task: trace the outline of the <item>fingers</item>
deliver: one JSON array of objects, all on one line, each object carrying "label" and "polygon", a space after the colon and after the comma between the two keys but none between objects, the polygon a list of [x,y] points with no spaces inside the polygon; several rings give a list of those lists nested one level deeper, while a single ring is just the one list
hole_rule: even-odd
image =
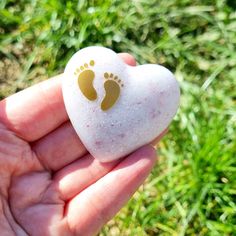
[{"label": "fingers", "polygon": [[[78,194],[87,187],[95,182],[110,171],[120,161],[116,161],[108,163],[101,163],[88,154],[89,155],[83,156],[88,152],[84,146],[75,132],[70,122],[66,122],[66,123],[48,135],[44,138],[37,141],[32,145],[32,148],[41,162],[45,168],[54,171],[60,170],[55,176],[54,181],[60,194],[60,198],[66,201],[71,198]],[[165,134],[168,130],[164,130],[151,144],[151,145],[155,146]],[[61,170],[59,169],[64,168]]]},{"label": "fingers", "polygon": [[74,197],[82,191],[94,183],[99,179],[111,171],[121,160],[117,160],[112,162],[106,163],[102,163],[95,159],[89,154],[67,166],[58,172],[56,174],[53,179],[54,183],[52,187],[54,189],[59,193],[59,197],[64,201],[68,201]]},{"label": "fingers", "polygon": [[31,87],[13,95],[0,102],[0,121],[6,125],[10,129],[18,135],[27,141],[33,141],[41,137],[50,132],[59,126],[68,119],[64,105],[61,88],[61,75],[35,85]]},{"label": "fingers", "polygon": [[156,157],[155,150],[150,146],[145,146],[126,158],[109,173],[103,177],[94,184],[86,189],[70,201],[66,212],[68,224],[72,232],[83,235],[94,235],[108,220],[112,218],[129,199],[143,182],[151,170],[155,162]]},{"label": "fingers", "polygon": [[119,55],[125,62],[127,64],[131,66],[136,66],[136,61],[134,57],[130,54],[128,53],[119,53]]},{"label": "fingers", "polygon": [[67,165],[87,153],[86,149],[80,140],[69,121],[68,121],[43,138],[36,141],[32,144],[32,149],[36,154],[38,158],[44,167],[49,170],[56,171]]},{"label": "fingers", "polygon": [[[34,141],[44,136],[52,131],[58,127],[68,119],[63,100],[61,88],[61,75],[40,83],[22,91],[11,96],[0,102],[0,121],[11,130],[15,132],[19,136],[28,141]],[[128,54],[121,54],[121,58],[128,64],[133,65],[135,64],[133,57]]]}]

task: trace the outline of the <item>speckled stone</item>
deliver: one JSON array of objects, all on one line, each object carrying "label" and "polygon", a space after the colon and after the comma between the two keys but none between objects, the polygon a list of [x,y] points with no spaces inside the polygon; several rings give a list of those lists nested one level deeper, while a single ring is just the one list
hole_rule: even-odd
[{"label": "speckled stone", "polygon": [[[74,54],[67,64],[64,72],[62,86],[65,105],[70,119],[73,126],[84,145],[93,156],[102,162],[108,162],[125,156],[140,147],[150,142],[162,132],[169,124],[173,118],[178,108],[180,93],[178,84],[173,75],[169,70],[159,65],[150,64],[133,67],[126,65],[116,53],[109,49],[102,47],[93,46],[81,50]],[[114,91],[105,91],[104,86],[107,74],[113,76],[110,80],[121,80],[117,83],[120,88],[120,95],[114,105],[107,110],[103,110],[101,106],[103,100],[107,93],[113,93]],[[93,84],[89,83],[90,78],[82,82],[88,83],[88,86],[93,86],[96,92],[96,98],[91,95],[90,100],[81,90],[78,84],[78,79],[81,73],[86,70],[92,71],[89,75],[94,74]]]}]

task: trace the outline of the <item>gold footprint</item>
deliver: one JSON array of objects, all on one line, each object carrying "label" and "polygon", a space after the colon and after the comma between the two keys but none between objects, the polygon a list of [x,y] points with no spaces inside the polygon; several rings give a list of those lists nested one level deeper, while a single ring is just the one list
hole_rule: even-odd
[{"label": "gold footprint", "polygon": [[96,99],[97,99],[97,93],[93,85],[93,82],[95,77],[95,73],[88,67],[93,67],[95,63],[94,60],[91,60],[89,64],[89,65],[86,63],[78,68],[76,70],[74,74],[77,76],[78,76],[78,84],[81,91],[86,98],[92,101]]},{"label": "gold footprint", "polygon": [[112,73],[108,74],[107,71],[105,74],[104,72],[105,83],[104,81],[105,96],[101,104],[101,108],[104,112],[105,111],[109,109],[115,104],[118,99],[120,95],[120,93],[121,87],[125,86],[122,84],[120,79],[118,79],[118,77],[113,75]]}]

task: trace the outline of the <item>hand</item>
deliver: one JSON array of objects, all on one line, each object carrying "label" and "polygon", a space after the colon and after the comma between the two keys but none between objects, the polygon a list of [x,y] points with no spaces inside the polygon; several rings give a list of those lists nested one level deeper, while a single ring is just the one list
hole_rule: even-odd
[{"label": "hand", "polygon": [[[15,235],[19,236],[28,235],[37,235],[41,236],[54,235],[66,236],[75,235],[92,235],[98,232],[100,228],[118,212],[120,208],[124,205],[143,182],[151,170],[156,160],[155,150],[149,145],[141,148],[123,159],[104,164],[100,163],[91,156],[80,141],[68,119],[62,97],[60,75],[11,96],[0,102],[0,222],[1,236]],[[136,65],[134,60],[129,54],[120,54],[124,61],[131,65]]]}]

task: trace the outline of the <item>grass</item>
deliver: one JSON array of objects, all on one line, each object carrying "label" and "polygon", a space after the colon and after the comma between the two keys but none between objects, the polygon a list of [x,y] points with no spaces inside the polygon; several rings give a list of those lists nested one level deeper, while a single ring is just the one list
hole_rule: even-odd
[{"label": "grass", "polygon": [[112,48],[117,52],[124,51],[132,53],[140,63],[160,63],[171,69],[175,74],[181,86],[181,106],[168,134],[160,144],[158,164],[145,184],[129,203],[117,216],[102,229],[100,235],[214,235],[236,235],[236,78],[236,5],[234,0],[168,0],[143,0],[129,1],[93,0],[89,1],[25,0],[20,1],[2,0],[0,4],[0,97],[4,97],[50,76],[63,71],[64,66],[72,54],[79,49],[91,45],[101,45]]}]

